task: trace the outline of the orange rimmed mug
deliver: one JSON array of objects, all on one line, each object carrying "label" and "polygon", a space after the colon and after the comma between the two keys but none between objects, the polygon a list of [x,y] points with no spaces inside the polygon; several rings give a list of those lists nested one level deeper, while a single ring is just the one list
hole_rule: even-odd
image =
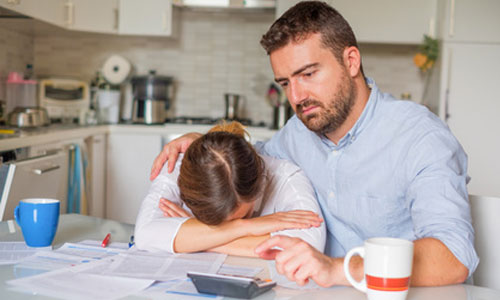
[{"label": "orange rimmed mug", "polygon": [[[412,269],[413,255],[413,243],[407,240],[395,238],[372,238],[365,241],[363,246],[351,249],[347,254],[344,261],[344,271],[347,279],[355,288],[367,294],[368,300],[405,300],[408,293]],[[359,254],[364,260],[364,277],[362,281],[358,282],[353,279],[349,271],[349,262],[352,256]]]}]

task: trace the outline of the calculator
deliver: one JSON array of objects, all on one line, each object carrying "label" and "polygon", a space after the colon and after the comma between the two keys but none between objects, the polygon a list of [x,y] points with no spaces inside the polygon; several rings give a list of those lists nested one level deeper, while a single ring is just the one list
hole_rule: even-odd
[{"label": "calculator", "polygon": [[258,278],[208,273],[192,272],[188,272],[187,275],[191,279],[199,293],[213,294],[237,298],[251,299],[263,293],[272,289],[277,283],[273,281],[265,281]]}]

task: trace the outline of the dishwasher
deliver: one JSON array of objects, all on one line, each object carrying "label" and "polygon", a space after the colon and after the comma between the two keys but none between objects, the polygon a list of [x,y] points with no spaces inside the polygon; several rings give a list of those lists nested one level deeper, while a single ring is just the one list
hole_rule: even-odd
[{"label": "dishwasher", "polygon": [[27,198],[48,198],[57,199],[61,201],[60,211],[65,213],[68,184],[68,162],[69,158],[67,149],[59,149],[49,150],[36,156],[21,158],[15,158],[0,165],[0,221],[13,219],[13,213],[20,200]]}]

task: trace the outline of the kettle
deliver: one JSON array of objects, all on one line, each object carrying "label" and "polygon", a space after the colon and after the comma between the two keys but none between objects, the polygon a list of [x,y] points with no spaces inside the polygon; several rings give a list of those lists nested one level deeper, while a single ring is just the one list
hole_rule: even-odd
[{"label": "kettle", "polygon": [[173,91],[172,87],[173,81],[172,77],[157,75],[155,71],[151,70],[148,75],[142,76],[136,76],[131,79],[133,100],[132,111],[132,122],[134,123],[153,124],[164,123],[172,98]]}]

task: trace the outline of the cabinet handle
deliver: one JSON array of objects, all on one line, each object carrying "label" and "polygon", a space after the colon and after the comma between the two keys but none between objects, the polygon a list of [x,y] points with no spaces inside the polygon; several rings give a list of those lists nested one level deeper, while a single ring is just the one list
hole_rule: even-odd
[{"label": "cabinet handle", "polygon": [[455,32],[454,28],[455,26],[455,0],[451,0],[450,3],[450,13],[449,30],[449,37],[453,37]]},{"label": "cabinet handle", "polygon": [[119,12],[118,8],[115,8],[114,11],[114,29],[118,30],[119,28]]},{"label": "cabinet handle", "polygon": [[38,175],[41,175],[48,172],[59,169],[61,167],[58,165],[54,165],[56,166],[51,166],[46,168],[34,169],[33,172],[34,173]]},{"label": "cabinet handle", "polygon": [[168,12],[166,11],[164,11],[162,15],[162,29],[163,31],[167,31],[167,26],[168,26],[167,22]]},{"label": "cabinet handle", "polygon": [[73,25],[74,19],[74,3],[69,1],[68,0],[65,4],[67,16],[66,23],[67,26],[69,26]]}]

